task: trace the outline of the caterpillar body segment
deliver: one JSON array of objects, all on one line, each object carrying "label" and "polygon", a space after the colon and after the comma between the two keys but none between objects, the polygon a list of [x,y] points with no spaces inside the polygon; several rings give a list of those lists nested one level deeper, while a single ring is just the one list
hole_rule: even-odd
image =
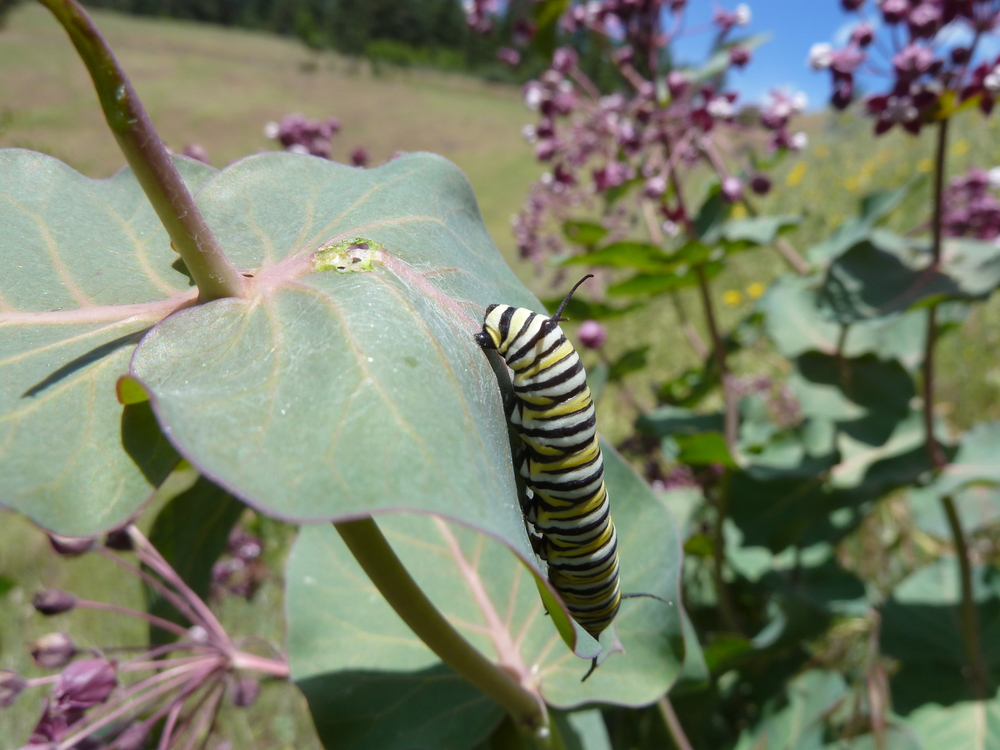
[{"label": "caterpillar body segment", "polygon": [[[604,476],[604,464],[597,436],[594,404],[579,356],[558,325],[560,316],[573,291],[553,317],[502,304],[491,304],[486,310],[482,331],[474,338],[485,349],[495,349],[513,372],[514,403],[509,422],[526,447],[515,463],[530,492],[524,515],[538,537],[532,541],[539,556],[547,562],[549,580],[579,624],[595,639],[611,624],[621,603],[617,541]],[[596,667],[596,657],[585,677]]]}]

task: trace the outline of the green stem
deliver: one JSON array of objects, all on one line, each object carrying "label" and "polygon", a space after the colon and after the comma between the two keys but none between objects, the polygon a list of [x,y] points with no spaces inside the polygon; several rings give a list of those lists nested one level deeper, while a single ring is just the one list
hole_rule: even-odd
[{"label": "green stem", "polygon": [[963,642],[969,669],[968,678],[976,699],[983,699],[987,697],[989,679],[984,668],[985,662],[981,648],[977,608],[973,596],[972,573],[968,550],[962,526],[954,501],[950,496],[942,497],[942,503],[951,531],[959,564],[961,588],[960,621]]},{"label": "green stem", "polygon": [[[789,242],[781,237],[776,237],[772,245],[790,267],[799,275],[806,275],[810,273],[811,267],[808,261],[803,258]],[[759,214],[755,207],[747,198],[743,198],[742,203],[750,217],[757,217]]]},{"label": "green stem", "polygon": [[670,735],[676,746],[677,750],[693,750],[693,747],[687,737],[670,701],[668,695],[663,695],[658,702],[658,706],[662,717]]},{"label": "green stem", "polygon": [[699,264],[695,268],[707,324],[709,329],[723,393],[725,408],[725,441],[731,454],[735,456],[735,451],[738,428],[738,417],[737,406],[733,392],[731,379],[726,360],[726,350],[716,321],[708,284],[703,265]]},{"label": "green stem", "polygon": [[[696,265],[695,270],[707,323],[709,329],[723,393],[725,407],[724,436],[727,447],[731,455],[735,455],[738,427],[737,405],[727,364],[725,346],[716,321],[707,279],[702,265]],[[735,632],[741,632],[735,610],[723,577],[723,569],[725,561],[724,522],[728,512],[728,499],[732,469],[726,468],[720,480],[715,503],[716,516],[712,533],[713,555],[713,578],[721,617],[726,627]]]},{"label": "green stem", "polygon": [[111,50],[82,7],[74,0],[40,0],[54,15],[66,31],[90,73],[108,123],[137,179],[198,287],[202,301],[243,295],[244,279],[225,254],[206,222],[159,137],[130,82]]},{"label": "green stem", "polygon": [[[948,520],[959,564],[962,598],[960,606],[961,628],[964,648],[969,667],[968,678],[976,698],[986,698],[989,679],[985,671],[979,633],[978,615],[972,589],[972,574],[968,548],[957,509],[952,498],[948,496],[942,498],[942,505]],[[935,469],[939,470],[947,466],[947,460],[934,434],[933,427],[934,381],[934,352],[936,341],[936,304],[928,309],[927,329],[923,370],[924,421],[927,451]],[[939,125],[937,133],[932,215],[932,257],[935,268],[941,263],[943,230],[943,196],[949,119],[944,119]]]},{"label": "green stem", "polygon": [[521,729],[533,737],[535,743],[543,747],[550,747],[551,730],[544,703],[538,695],[524,687],[508,673],[486,658],[460,635],[433,605],[407,571],[372,518],[368,517],[358,520],[334,524],[345,544],[379,591],[394,610],[422,641],[453,670],[503,707]]},{"label": "green stem", "polygon": [[[930,458],[935,469],[941,469],[947,462],[934,434],[933,425],[934,383],[934,351],[936,340],[936,305],[931,305],[928,310],[927,329],[923,367],[923,378],[924,420],[926,447]],[[949,121],[945,119],[939,124],[936,151],[932,214],[932,250],[933,266],[938,266],[941,260],[943,228],[943,196],[948,126]]]}]

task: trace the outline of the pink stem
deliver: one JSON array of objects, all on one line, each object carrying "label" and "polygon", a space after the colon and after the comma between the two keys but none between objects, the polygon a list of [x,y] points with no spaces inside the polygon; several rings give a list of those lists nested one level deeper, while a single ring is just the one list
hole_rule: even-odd
[{"label": "pink stem", "polygon": [[194,624],[206,626],[193,610],[187,605],[183,599],[174,592],[170,590],[161,582],[137,566],[131,564],[106,548],[100,546],[97,551],[114,562],[137,575],[152,588],[162,595]]},{"label": "pink stem", "polygon": [[142,619],[161,629],[186,637],[190,634],[186,628],[152,614],[142,612],[121,606],[97,601],[77,600],[76,607],[112,612]]},{"label": "pink stem", "polygon": [[[82,729],[63,741],[57,746],[57,750],[68,750],[84,739],[121,716],[134,710],[153,699],[173,690],[190,679],[200,681],[218,667],[214,666],[193,678],[183,673],[193,671],[182,667],[155,676],[141,683],[125,693],[119,700],[119,707],[113,710],[106,711]],[[136,699],[135,694],[141,686],[150,687],[158,682],[162,683]],[[124,700],[127,698],[135,700]]]},{"label": "pink stem", "polygon": [[259,672],[286,680],[289,676],[289,664],[283,660],[272,659],[241,651],[236,651],[230,658],[230,664],[234,669],[238,669]]},{"label": "pink stem", "polygon": [[214,632],[220,643],[227,653],[231,653],[235,650],[227,633],[221,624],[205,603],[201,599],[184,581],[142,534],[135,525],[128,525],[127,532],[137,547],[137,553],[143,561],[161,575],[168,583],[172,584],[197,612],[210,632]]},{"label": "pink stem", "polygon": [[172,706],[166,721],[157,750],[167,750],[172,736],[173,731],[180,713],[183,708],[183,702],[177,701]]},{"label": "pink stem", "polygon": [[188,742],[185,746],[183,750],[192,750],[201,732],[212,723],[214,723],[215,715],[224,689],[222,685],[219,685],[210,696],[201,709]]}]

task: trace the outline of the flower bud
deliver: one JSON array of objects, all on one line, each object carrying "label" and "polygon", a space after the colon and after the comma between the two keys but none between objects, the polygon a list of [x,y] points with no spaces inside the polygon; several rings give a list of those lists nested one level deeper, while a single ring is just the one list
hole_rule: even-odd
[{"label": "flower bud", "polygon": [[612,54],[612,58],[615,63],[619,65],[631,63],[634,57],[634,50],[631,45],[625,44],[614,52]]},{"label": "flower bud", "polygon": [[143,750],[146,746],[146,739],[151,728],[144,722],[134,724],[121,734],[117,738],[114,743],[115,750]]},{"label": "flower bud", "polygon": [[808,56],[808,64],[815,70],[820,70],[828,68],[832,64],[833,58],[833,47],[828,43],[816,43],[811,46]]},{"label": "flower bud", "polygon": [[834,108],[840,110],[846,109],[852,101],[854,92],[853,79],[850,77],[845,77],[834,83],[834,91],[831,98],[831,103]]},{"label": "flower bud", "polygon": [[107,535],[104,543],[107,548],[119,551],[131,551],[133,547],[132,539],[127,532],[127,527],[111,530]]},{"label": "flower bud", "polygon": [[907,25],[912,36],[916,38],[927,38],[933,36],[940,27],[942,20],[942,14],[941,9],[931,2],[923,2],[912,9],[907,17]]},{"label": "flower bud", "polygon": [[102,703],[108,698],[117,685],[115,664],[103,659],[86,659],[71,663],[63,671],[53,693],[56,704],[61,710],[85,710]]},{"label": "flower bud", "polygon": [[190,143],[185,145],[183,151],[183,155],[206,164],[210,163],[209,157],[206,149],[198,143]]},{"label": "flower bud", "polygon": [[750,182],[750,186],[753,192],[760,195],[764,195],[768,193],[772,187],[772,183],[770,179],[766,174],[760,173],[754,175]]},{"label": "flower bud", "polygon": [[519,52],[515,49],[508,47],[502,47],[497,50],[496,58],[502,64],[512,68],[516,67],[519,63],[521,57]]},{"label": "flower bud", "polygon": [[34,597],[32,603],[35,609],[43,615],[50,616],[66,612],[74,608],[76,604],[76,598],[70,593],[59,590],[51,589],[37,592]]},{"label": "flower bud", "polygon": [[689,85],[689,79],[684,73],[677,71],[671,71],[666,78],[668,88],[672,96],[676,97],[682,95],[687,89]]},{"label": "flower bud", "polygon": [[742,68],[751,60],[751,53],[749,49],[742,45],[734,45],[729,51],[730,63],[735,66]]},{"label": "flower bud", "polygon": [[607,332],[605,326],[594,320],[586,320],[581,323],[578,329],[578,335],[581,345],[589,349],[598,349],[602,347],[606,341],[607,337]]},{"label": "flower bud", "polygon": [[6,708],[13,704],[17,697],[25,688],[28,684],[17,673],[7,670],[0,670],[0,708]]},{"label": "flower bud", "polygon": [[902,21],[906,16],[909,10],[909,0],[882,0],[880,8],[885,22],[891,25]]},{"label": "flower bud", "polygon": [[55,669],[65,667],[77,652],[74,642],[66,633],[56,632],[44,636],[26,645],[36,665],[44,669]]},{"label": "flower bud", "polygon": [[253,704],[256,699],[259,692],[259,681],[251,677],[244,677],[235,681],[232,687],[232,699],[234,704],[238,707],[248,707]]},{"label": "flower bud", "polygon": [[724,198],[730,202],[735,202],[739,200],[743,197],[743,184],[737,177],[729,176],[722,181],[721,192]]},{"label": "flower bud", "polygon": [[357,146],[351,153],[351,164],[356,167],[365,167],[369,160],[369,153],[365,147],[361,146]]},{"label": "flower bud", "polygon": [[535,146],[534,152],[536,159],[543,162],[551,160],[558,150],[560,146],[559,140],[553,138],[547,138],[539,141]]},{"label": "flower bud", "polygon": [[898,52],[892,59],[893,66],[898,76],[911,80],[927,72],[934,60],[933,52],[928,48],[911,43]]},{"label": "flower bud", "polygon": [[858,11],[864,4],[865,0],[841,0],[841,3],[844,10],[848,12]]},{"label": "flower bud", "polygon": [[97,537],[77,537],[63,536],[49,533],[48,537],[51,546],[56,553],[65,556],[77,556],[92,550],[96,545],[97,541]]},{"label": "flower bud", "polygon": [[578,55],[572,48],[566,47],[562,47],[555,50],[552,59],[552,68],[560,73],[565,74],[576,66],[578,59]]},{"label": "flower bud", "polygon": [[869,23],[861,23],[852,30],[850,39],[851,43],[862,48],[866,47],[872,43],[874,39],[874,27]]},{"label": "flower bud", "polygon": [[666,192],[667,182],[666,175],[660,174],[647,179],[644,186],[644,195],[654,200],[660,198]]},{"label": "flower bud", "polygon": [[971,54],[970,48],[960,46],[952,49],[950,55],[952,62],[957,65],[961,65],[965,64],[970,60]]}]

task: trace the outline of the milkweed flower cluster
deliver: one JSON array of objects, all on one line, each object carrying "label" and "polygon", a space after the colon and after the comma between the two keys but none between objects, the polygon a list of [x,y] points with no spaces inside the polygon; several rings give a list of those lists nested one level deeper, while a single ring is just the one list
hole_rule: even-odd
[{"label": "milkweed flower cluster", "polygon": [[227,554],[214,564],[212,571],[212,590],[213,598],[220,599],[229,593],[250,600],[267,575],[267,570],[261,559],[262,549],[261,540],[246,531],[243,527],[238,525],[231,533],[227,545]]},{"label": "milkweed flower cluster", "polygon": [[339,118],[333,117],[323,120],[313,120],[296,113],[285,117],[279,122],[269,122],[264,129],[265,136],[280,143],[285,149],[293,153],[308,154],[330,159],[332,139],[342,128]]},{"label": "milkweed flower cluster", "polygon": [[859,15],[860,21],[853,29],[846,45],[838,50],[826,43],[813,45],[808,60],[816,70],[830,70],[832,84],[831,105],[844,110],[857,96],[856,78],[860,73],[887,79],[887,88],[864,99],[865,109],[875,120],[875,133],[881,135],[897,125],[915,135],[927,124],[941,117],[946,95],[952,102],[974,100],[985,114],[989,114],[1000,89],[1000,58],[976,61],[976,47],[985,34],[995,33],[1000,22],[1000,3],[993,0],[840,0],[844,9]]},{"label": "milkweed flower cluster", "polygon": [[[267,138],[278,141],[285,150],[293,153],[306,154],[331,159],[333,138],[339,133],[342,127],[341,121],[334,116],[324,120],[315,120],[309,119],[300,114],[293,114],[285,117],[279,122],[270,122],[265,125],[264,133]],[[350,155],[350,163],[357,167],[366,167],[370,160],[370,154],[364,146],[355,146]]]},{"label": "milkweed flower cluster", "polygon": [[[12,705],[27,689],[49,688],[25,750],[81,749],[136,750],[147,747],[155,727],[159,727],[158,749],[190,748],[210,734],[226,692],[235,706],[248,706],[257,694],[258,675],[287,679],[287,662],[240,651],[206,604],[188,586],[142,534],[131,524],[100,543],[97,538],[51,537],[52,546],[59,554],[74,556],[90,552],[103,555],[142,580],[166,600],[188,621],[186,625],[109,603],[83,600],[68,592],[56,590],[39,591],[31,602],[38,613],[47,617],[82,609],[93,609],[138,618],[177,638],[168,644],[155,647],[80,649],[66,633],[52,632],[27,645],[37,668],[58,670],[57,674],[27,679],[9,670],[0,670],[0,709]],[[244,556],[253,556],[249,548],[255,540],[242,536],[233,540]],[[134,552],[138,565],[126,560],[125,551]],[[114,658],[116,652],[131,654],[126,658]]]},{"label": "milkweed flower cluster", "polygon": [[961,237],[965,236],[990,241],[997,241],[1000,237],[1000,203],[994,191],[1000,190],[1000,166],[987,171],[977,168],[970,168],[965,175],[953,178],[947,186],[943,194],[942,228],[946,236]]},{"label": "milkweed flower cluster", "polygon": [[[686,3],[682,0],[607,0],[569,4],[559,20],[559,30],[568,36],[597,35],[612,49],[611,60],[625,87],[613,93],[603,93],[581,68],[577,51],[566,45],[555,50],[548,70],[522,88],[526,106],[537,113],[537,121],[525,127],[523,135],[534,150],[535,158],[550,168],[532,188],[523,210],[512,220],[521,257],[539,259],[544,252],[562,252],[565,246],[560,235],[547,229],[577,213],[601,209],[609,241],[626,234],[640,212],[648,225],[650,205],[658,234],[674,235],[693,221],[684,204],[680,175],[700,163],[717,174],[722,196],[729,202],[743,201],[748,189],[761,194],[770,190],[770,180],[746,162],[729,154],[727,135],[746,129],[736,91],[725,88],[725,71],[747,65],[752,57],[750,46],[731,34],[751,21],[750,7],[741,4],[733,10],[717,9],[714,16],[715,46],[712,70],[675,70],[661,64],[665,51],[682,27]],[[771,132],[771,148],[794,151],[804,146],[804,136],[790,132],[790,120],[805,107],[804,97],[775,91],[761,114],[760,124]]]}]

